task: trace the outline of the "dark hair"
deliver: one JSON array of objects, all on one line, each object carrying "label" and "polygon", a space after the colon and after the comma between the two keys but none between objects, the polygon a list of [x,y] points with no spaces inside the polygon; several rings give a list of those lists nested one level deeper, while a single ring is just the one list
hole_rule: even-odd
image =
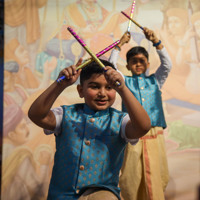
[{"label": "dark hair", "polygon": [[139,54],[143,54],[147,59],[148,60],[149,59],[149,55],[145,48],[140,46],[137,46],[132,48],[127,52],[126,56],[126,60],[128,64],[129,59],[134,56]]},{"label": "dark hair", "polygon": [[[81,72],[80,77],[80,83],[82,86],[84,81],[89,79],[93,74],[102,74],[104,73],[104,69],[98,65],[95,61],[92,61],[92,62],[84,67]],[[104,65],[105,66],[109,66],[116,70],[113,64],[108,61],[101,59],[100,60]]]}]

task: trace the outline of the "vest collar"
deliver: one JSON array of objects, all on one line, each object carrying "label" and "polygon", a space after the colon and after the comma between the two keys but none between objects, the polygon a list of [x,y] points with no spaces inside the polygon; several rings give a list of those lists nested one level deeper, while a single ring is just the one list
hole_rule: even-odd
[{"label": "vest collar", "polygon": [[109,113],[109,108],[105,110],[95,111],[92,109],[86,104],[84,104],[83,111],[85,114],[92,115],[95,117],[101,116],[105,115]]},{"label": "vest collar", "polygon": [[132,75],[133,78],[137,78],[141,77],[145,78],[146,76],[144,73],[143,74],[137,75],[133,74],[135,75]]}]

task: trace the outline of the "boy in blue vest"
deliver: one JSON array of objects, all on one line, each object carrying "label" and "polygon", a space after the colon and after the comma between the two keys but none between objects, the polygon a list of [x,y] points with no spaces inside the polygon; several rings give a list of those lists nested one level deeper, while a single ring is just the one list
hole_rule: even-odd
[{"label": "boy in blue vest", "polygon": [[[106,67],[105,70],[100,67],[94,62],[88,65],[81,70],[76,71],[76,67],[81,64],[81,59],[77,64],[64,69],[60,72],[59,77],[65,75],[66,79],[59,83],[56,81],[34,101],[29,110],[28,115],[31,120],[37,125],[54,133],[56,140],[56,151],[54,161],[54,165],[48,193],[48,200],[55,200],[59,199],[68,200],[84,200],[88,199],[93,200],[116,200],[120,199],[118,184],[119,177],[119,173],[123,160],[125,145],[129,142],[136,144],[139,138],[143,136],[149,131],[150,125],[150,119],[146,112],[130,91],[126,86],[120,73],[115,70],[112,64],[105,60],[101,60]],[[51,109],[52,105],[63,90],[77,81],[80,74],[80,83],[77,88],[80,97],[84,99],[85,103],[66,106],[66,105],[57,108]],[[116,90],[123,100],[127,110],[128,114],[117,110],[111,107],[115,100]],[[116,86],[116,81],[120,82],[120,86]]]},{"label": "boy in blue vest", "polygon": [[[147,112],[151,121],[151,129],[144,137],[140,138],[138,143],[135,145],[128,144],[126,148],[124,162],[121,170],[121,174],[119,182],[119,185],[121,189],[121,193],[124,200],[165,200],[164,191],[168,182],[168,169],[163,132],[163,129],[166,128],[166,124],[162,104],[161,89],[171,69],[171,60],[165,48],[152,30],[144,28],[144,33],[147,39],[152,42],[157,51],[161,64],[154,74],[149,76],[147,74],[150,63],[149,62],[149,55],[145,48],[138,46],[131,48],[126,55],[127,63],[126,67],[132,74],[132,76],[124,76],[126,86],[130,89],[133,94]],[[112,52],[109,61],[113,63],[116,68],[117,59],[121,47],[130,40],[130,33],[126,32],[122,37],[119,44]],[[122,98],[122,111],[127,112],[126,107]]]}]

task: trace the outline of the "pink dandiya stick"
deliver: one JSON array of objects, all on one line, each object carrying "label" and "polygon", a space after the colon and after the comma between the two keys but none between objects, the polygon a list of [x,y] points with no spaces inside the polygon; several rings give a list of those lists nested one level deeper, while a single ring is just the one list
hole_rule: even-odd
[{"label": "pink dandiya stick", "polygon": [[[116,46],[120,41],[121,40],[117,40],[117,41],[107,47],[98,53],[97,52],[96,57],[99,57],[107,52]],[[91,63],[93,60],[91,57],[90,59],[89,59],[77,67],[76,70],[80,69]],[[59,82],[65,79],[65,76],[61,76],[61,77],[57,79],[57,82]]]},{"label": "pink dandiya stick", "polygon": [[131,18],[125,13],[122,11],[121,12],[121,13],[134,23],[141,29],[144,30],[143,27]]},{"label": "pink dandiya stick", "polygon": [[[99,57],[108,51],[115,46],[120,42],[119,40],[107,47],[96,55],[92,53],[86,45],[84,41],[78,36],[72,28],[69,27],[67,28],[68,30],[75,38],[81,45],[91,56],[92,58],[89,60],[82,64],[82,65],[86,65],[93,61],[94,60],[98,63],[100,67],[105,68],[105,67],[101,61],[97,58],[97,56]],[[58,77],[57,82],[59,82],[64,79],[65,79],[65,76],[63,76],[59,78]],[[118,86],[122,85],[117,81],[116,80],[116,85]],[[76,69],[80,68],[79,69],[81,68],[80,66]],[[85,64],[86,62],[88,63],[86,64]]]},{"label": "pink dandiya stick", "polygon": [[[101,56],[116,46],[120,41],[121,40],[117,40],[117,41],[107,47],[98,53],[96,55],[97,58]],[[82,68],[91,63],[93,60],[91,57],[90,59],[89,59],[82,64],[80,65],[76,68],[77,70]]]},{"label": "pink dandiya stick", "polygon": [[[135,1],[133,1],[131,11],[130,16],[131,20],[133,17],[133,14],[135,6]],[[129,22],[128,26],[127,31],[130,32],[131,24],[132,22],[130,19]]]},{"label": "pink dandiya stick", "polygon": [[[100,64],[98,65],[104,69],[105,69],[105,67],[101,61],[96,57],[96,55],[91,52],[84,42],[75,32],[72,28],[69,27],[67,28],[69,31],[75,38],[91,56],[93,59],[93,60],[97,62],[97,64]],[[117,81],[116,80],[116,85],[118,86],[122,85]]]},{"label": "pink dandiya stick", "polygon": [[91,56],[99,65],[100,66],[103,68],[105,68],[105,67],[102,62],[98,59],[96,55],[92,53],[85,43],[75,32],[72,28],[69,27],[67,28],[69,31],[75,38],[82,46]]}]

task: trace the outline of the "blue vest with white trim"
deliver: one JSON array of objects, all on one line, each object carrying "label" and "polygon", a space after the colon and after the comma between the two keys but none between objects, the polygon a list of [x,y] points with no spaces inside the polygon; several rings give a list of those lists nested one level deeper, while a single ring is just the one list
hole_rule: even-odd
[{"label": "blue vest with white trim", "polygon": [[69,106],[62,106],[63,110],[63,118],[61,132],[56,138],[56,151],[54,160],[54,164],[51,181],[49,187],[48,200],[55,200],[59,199],[72,200],[77,200],[82,192],[89,187],[99,187],[108,189],[117,195],[119,199],[120,188],[118,188],[119,172],[122,165],[125,147],[127,143],[121,138],[120,131],[122,120],[125,115],[126,114],[113,108],[109,108],[106,110],[95,112],[89,108],[86,104],[77,104]]},{"label": "blue vest with white trim", "polygon": [[[127,86],[149,115],[151,122],[151,126],[153,127],[157,126],[161,127],[166,128],[166,123],[163,110],[161,92],[158,86],[157,81],[154,74],[149,76],[146,76],[143,74],[139,75],[133,75],[132,77],[128,76],[125,76],[125,82],[126,86]],[[126,108],[122,103],[122,111],[126,112]]]}]

